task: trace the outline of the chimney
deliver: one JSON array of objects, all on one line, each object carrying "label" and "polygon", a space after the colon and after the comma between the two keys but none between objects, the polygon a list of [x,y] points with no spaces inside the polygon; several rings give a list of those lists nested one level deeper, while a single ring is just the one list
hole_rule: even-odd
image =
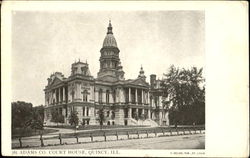
[{"label": "chimney", "polygon": [[150,77],[150,82],[151,88],[155,88],[156,80],[156,75],[155,74],[151,74]]}]

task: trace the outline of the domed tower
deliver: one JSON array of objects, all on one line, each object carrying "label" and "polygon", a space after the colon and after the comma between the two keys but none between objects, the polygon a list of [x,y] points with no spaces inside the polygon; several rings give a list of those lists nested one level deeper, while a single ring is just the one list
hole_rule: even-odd
[{"label": "domed tower", "polygon": [[[97,78],[107,79],[109,80],[110,79],[114,81],[123,79],[124,72],[121,70],[122,66],[120,64],[119,52],[120,52],[119,48],[117,47],[117,43],[112,31],[112,28],[111,21],[109,21],[109,25],[107,29],[107,33],[105,38],[103,42],[103,45],[100,51],[101,53],[100,60],[99,58],[100,64],[100,70],[99,70]],[[122,74],[122,78],[121,76]]]},{"label": "domed tower", "polygon": [[142,65],[139,72],[138,78],[142,78],[145,82],[146,79],[146,75],[145,77],[144,72]]}]

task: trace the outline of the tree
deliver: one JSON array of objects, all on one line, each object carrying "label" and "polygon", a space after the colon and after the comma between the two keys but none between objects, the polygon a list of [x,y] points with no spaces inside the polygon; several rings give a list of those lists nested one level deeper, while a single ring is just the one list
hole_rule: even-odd
[{"label": "tree", "polygon": [[43,126],[44,116],[43,114],[44,108],[43,106],[36,106],[38,107],[34,107],[32,110],[32,115],[29,122],[29,125],[33,130],[34,128],[36,133],[36,130],[43,130]]},{"label": "tree", "polygon": [[168,73],[164,74],[164,78],[161,84],[163,91],[163,95],[165,99],[163,102],[163,108],[169,111],[170,121],[176,125],[181,123],[182,124],[192,124],[193,122],[197,122],[202,123],[205,118],[205,87],[201,88],[202,83],[203,85],[204,79],[202,76],[202,68],[198,70],[196,67],[192,67],[190,70],[182,69],[177,68],[172,65]]},{"label": "tree", "polygon": [[147,115],[148,114],[143,113],[145,114],[141,114],[139,117],[139,119],[144,121],[145,119],[146,121]]},{"label": "tree", "polygon": [[34,110],[38,118],[42,120],[43,122],[44,120],[44,106],[42,105],[38,106],[33,107],[33,112]]},{"label": "tree", "polygon": [[17,128],[23,128],[27,127],[28,122],[30,119],[32,115],[32,106],[34,106],[30,103],[27,103],[23,101],[16,101],[18,102],[13,102],[11,103],[12,109],[12,114],[11,112],[12,120],[12,129]]},{"label": "tree", "polygon": [[100,125],[101,130],[103,125],[103,124],[105,121],[106,120],[104,112],[104,107],[102,106],[98,111],[98,118]]},{"label": "tree", "polygon": [[139,119],[138,112],[137,111],[133,111],[132,115],[132,119],[133,117],[136,121],[137,120]]},{"label": "tree", "polygon": [[64,123],[64,116],[57,110],[59,109],[51,109],[51,114],[52,116],[51,121],[57,123],[58,126],[58,123]]},{"label": "tree", "polygon": [[70,115],[69,118],[69,123],[72,125],[77,126],[79,123],[78,112],[74,110],[72,110]]}]

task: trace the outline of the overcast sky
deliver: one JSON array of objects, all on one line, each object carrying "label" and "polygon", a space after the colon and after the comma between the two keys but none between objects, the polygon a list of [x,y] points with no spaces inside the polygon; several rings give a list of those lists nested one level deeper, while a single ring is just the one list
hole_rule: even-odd
[{"label": "overcast sky", "polygon": [[205,63],[205,27],[204,11],[130,11],[114,12],[110,11],[94,12],[87,11],[79,12],[29,12],[19,11],[13,13],[12,22],[12,101],[24,101],[33,103],[34,106],[44,104],[44,89],[47,83],[47,79],[51,73],[58,71],[63,73],[67,77],[70,75],[71,65],[75,60],[88,61],[91,73],[95,78],[99,69],[99,64],[100,50],[107,31],[108,22],[110,18],[113,28],[113,32],[120,50],[120,57],[126,79],[133,79],[138,76],[141,64],[143,66],[148,82],[150,74],[156,74],[160,79],[163,73],[166,73],[171,64],[180,67],[190,68],[191,66],[204,67]]}]

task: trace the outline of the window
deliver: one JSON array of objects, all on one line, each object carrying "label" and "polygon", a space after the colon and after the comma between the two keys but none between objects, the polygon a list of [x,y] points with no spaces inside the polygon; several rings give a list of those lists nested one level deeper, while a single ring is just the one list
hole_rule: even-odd
[{"label": "window", "polygon": [[72,102],[74,99],[75,92],[73,90],[71,94],[72,94]]},{"label": "window", "polygon": [[83,102],[87,102],[88,100],[88,94],[87,90],[84,90],[83,95]]},{"label": "window", "polygon": [[115,113],[116,112],[112,111],[111,118],[112,120],[115,119]]},{"label": "window", "polygon": [[100,89],[99,92],[99,98],[98,96],[99,100],[99,103],[102,103],[102,89]]},{"label": "window", "polygon": [[157,99],[159,98],[155,97],[154,99],[155,103],[155,107],[159,106],[158,105]]},{"label": "window", "polygon": [[116,101],[116,89],[115,91],[114,89],[113,94],[114,104]]},{"label": "window", "polygon": [[87,114],[85,115],[89,116],[89,108],[87,106],[86,111],[87,109]]},{"label": "window", "polygon": [[108,89],[106,92],[106,102],[109,103],[109,97],[110,93]]},{"label": "window", "polygon": [[83,114],[81,115],[85,116],[85,107],[81,107],[83,108]]}]

